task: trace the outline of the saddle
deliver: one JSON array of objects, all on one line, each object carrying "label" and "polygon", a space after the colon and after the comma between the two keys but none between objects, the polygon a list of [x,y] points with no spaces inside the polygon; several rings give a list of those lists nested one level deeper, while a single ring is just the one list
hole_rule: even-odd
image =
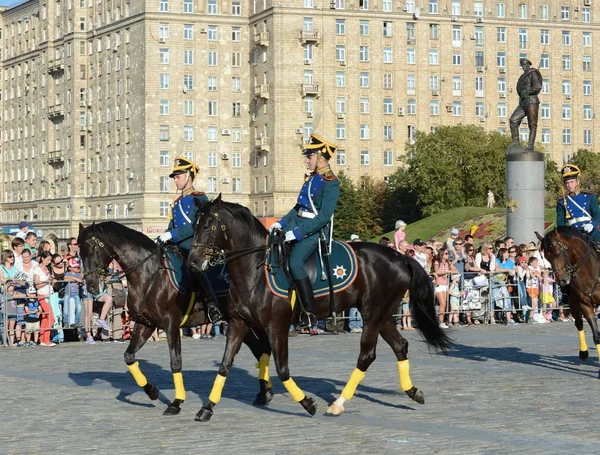
[{"label": "saddle", "polygon": [[[355,281],[358,271],[358,262],[353,248],[347,242],[333,241],[331,253],[329,257],[330,271],[323,270],[318,254],[318,250],[313,253],[304,264],[313,288],[315,298],[323,297],[329,295],[329,281],[327,277],[327,272],[331,273],[331,278],[334,294],[346,289]],[[293,286],[293,281],[289,268],[289,257],[292,245],[278,242],[270,237],[264,268],[264,272],[268,287],[272,294],[288,300],[289,291]],[[323,261],[323,266],[326,267],[326,261]]]}]

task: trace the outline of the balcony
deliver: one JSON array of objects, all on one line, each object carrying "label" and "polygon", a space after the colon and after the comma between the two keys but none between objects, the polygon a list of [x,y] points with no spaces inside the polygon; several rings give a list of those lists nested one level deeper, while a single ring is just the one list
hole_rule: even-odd
[{"label": "balcony", "polygon": [[57,104],[52,106],[48,106],[48,118],[52,119],[53,118],[62,117],[64,116],[64,112],[63,105],[61,104]]},{"label": "balcony", "polygon": [[319,96],[319,85],[317,84],[302,84],[302,92],[303,96]]},{"label": "balcony", "polygon": [[263,85],[259,85],[255,86],[255,97],[263,98],[265,99],[269,99],[269,85],[267,84],[261,84]]},{"label": "balcony", "polygon": [[270,150],[270,137],[259,137],[255,139],[256,143],[255,144],[255,148],[259,150],[269,152]]},{"label": "balcony", "polygon": [[60,58],[48,62],[48,66],[47,71],[50,74],[59,73],[63,71],[64,71],[64,59]]},{"label": "balcony", "polygon": [[50,151],[48,154],[48,158],[47,160],[49,165],[57,165],[63,163],[64,163],[64,152],[61,150],[56,150],[54,151]]},{"label": "balcony", "polygon": [[319,33],[318,31],[301,31],[301,35],[300,39],[302,43],[302,44],[309,43],[316,43],[317,46],[320,42],[320,38]]},{"label": "balcony", "polygon": [[254,44],[257,46],[264,46],[268,47],[269,45],[269,32],[263,32],[255,34],[254,39]]}]

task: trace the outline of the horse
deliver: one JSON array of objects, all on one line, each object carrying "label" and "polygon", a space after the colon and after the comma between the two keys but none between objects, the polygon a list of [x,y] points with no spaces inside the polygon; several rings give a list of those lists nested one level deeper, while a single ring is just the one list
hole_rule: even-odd
[{"label": "horse", "polygon": [[[107,267],[114,258],[123,269],[121,276],[127,277],[128,285],[127,306],[132,318],[135,323],[129,343],[124,354],[125,362],[137,385],[141,387],[152,401],[159,398],[159,388],[148,380],[141,371],[135,355],[143,346],[156,328],[162,329],[166,332],[170,356],[170,364],[175,387],[175,396],[162,415],[177,415],[186,397],[182,373],[180,327],[197,326],[206,322],[202,309],[202,305],[198,305],[192,295],[180,292],[170,283],[163,260],[165,245],[157,244],[145,235],[116,222],[108,221],[86,227],[81,224],[78,238],[85,274],[86,287],[93,296],[99,294],[108,272]],[[265,360],[270,357],[271,352],[265,333],[258,330],[244,340],[258,361],[260,390],[254,401],[255,405],[267,405],[273,396]],[[218,301],[222,308],[227,308],[229,296],[221,296]]]},{"label": "horse", "polygon": [[[226,379],[242,341],[249,331],[260,329],[267,333],[274,358],[277,374],[291,397],[312,416],[316,413],[316,403],[297,386],[290,374],[288,366],[288,331],[293,316],[297,313],[299,306],[293,311],[289,302],[269,291],[263,267],[268,230],[242,205],[222,201],[220,196],[200,207],[195,222],[195,231],[188,260],[191,270],[206,270],[209,264],[226,260],[229,268],[231,285],[230,290],[229,312],[231,316],[223,359],[208,400],[197,413],[195,420],[203,422],[210,420],[215,405],[219,402]],[[401,389],[417,403],[424,404],[424,393],[412,384],[407,356],[408,342],[399,333],[392,315],[409,289],[411,313],[430,348],[445,352],[452,342],[439,326],[435,313],[433,288],[426,272],[415,260],[383,245],[365,242],[350,244],[356,255],[359,268],[356,280],[346,289],[335,295],[332,311],[338,313],[352,307],[358,308],[363,318],[363,325],[358,362],[340,396],[327,410],[327,414],[337,416],[344,412],[344,403],[352,398],[356,390],[376,356],[375,352],[379,334],[389,344],[396,356]],[[329,296],[317,299],[317,319],[324,319],[330,314]]]},{"label": "horse", "polygon": [[545,257],[550,263],[554,272],[557,283],[566,291],[569,298],[569,307],[579,334],[579,358],[583,361],[587,360],[589,356],[588,347],[585,339],[582,316],[586,319],[592,331],[594,343],[600,358],[600,336],[595,311],[600,303],[600,255],[592,243],[591,239],[574,227],[564,226],[549,232],[543,237],[537,232],[534,232],[541,243],[540,247]]}]

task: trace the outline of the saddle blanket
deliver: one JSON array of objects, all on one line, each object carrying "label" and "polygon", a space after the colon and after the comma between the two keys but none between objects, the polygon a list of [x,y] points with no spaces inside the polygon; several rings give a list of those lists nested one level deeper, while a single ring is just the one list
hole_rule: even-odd
[{"label": "saddle blanket", "polygon": [[[173,287],[179,292],[186,295],[191,294],[191,282],[193,278],[188,268],[184,266],[182,258],[179,254],[172,250],[168,250],[167,254],[163,259],[163,264],[170,282]],[[228,295],[230,284],[226,264],[211,267],[205,272],[208,276],[209,281],[217,298]]]},{"label": "saddle blanket", "polygon": [[[349,287],[357,277],[358,269],[357,257],[352,247],[347,242],[333,241],[332,246],[332,252],[329,258],[331,268],[330,272],[331,274],[334,293],[342,292]],[[329,284],[327,276],[323,277],[322,272],[321,264],[318,258],[318,251],[310,256],[305,265],[306,270],[312,283],[315,298],[323,297],[329,295]],[[270,290],[273,294],[283,298],[288,299],[288,290],[293,286],[283,268],[272,265],[273,272],[269,272],[265,264],[264,270],[265,276]]]}]

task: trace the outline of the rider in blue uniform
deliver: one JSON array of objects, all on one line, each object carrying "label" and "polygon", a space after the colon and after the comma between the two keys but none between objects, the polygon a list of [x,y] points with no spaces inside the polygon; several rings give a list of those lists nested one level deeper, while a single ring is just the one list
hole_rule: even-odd
[{"label": "rider in blue uniform", "polygon": [[309,257],[318,247],[320,235],[323,234],[325,239],[329,242],[332,217],[336,207],[340,192],[340,185],[339,181],[330,168],[329,162],[338,147],[312,133],[310,143],[304,147],[305,164],[310,173],[305,175],[304,183],[297,199],[296,205],[282,218],[271,226],[269,230],[282,229],[285,233],[285,242],[294,242],[290,260],[290,270],[302,305],[304,309],[301,324],[307,326],[312,326],[315,322],[315,301],[311,282],[305,269],[304,264]]},{"label": "rider in blue uniform", "polygon": [[580,183],[579,179],[581,172],[577,166],[570,164],[566,164],[561,168],[561,173],[566,192],[557,202],[557,226],[572,226],[590,235],[595,241],[600,241],[600,210],[597,198],[593,193],[580,191]]},{"label": "rider in blue uniform", "polygon": [[[161,242],[171,242],[178,247],[186,258],[189,253],[194,233],[194,222],[198,208],[195,202],[197,200],[203,203],[208,202],[208,198],[205,193],[195,190],[192,183],[200,169],[197,164],[181,156],[176,156],[173,172],[168,176],[173,179],[177,188],[181,193],[171,206],[171,218],[167,230],[158,237]],[[218,308],[218,303],[211,285],[206,275],[202,273],[202,278],[198,277],[194,282],[202,287],[203,294],[207,296],[207,312],[210,322],[216,322],[223,317]]]}]

